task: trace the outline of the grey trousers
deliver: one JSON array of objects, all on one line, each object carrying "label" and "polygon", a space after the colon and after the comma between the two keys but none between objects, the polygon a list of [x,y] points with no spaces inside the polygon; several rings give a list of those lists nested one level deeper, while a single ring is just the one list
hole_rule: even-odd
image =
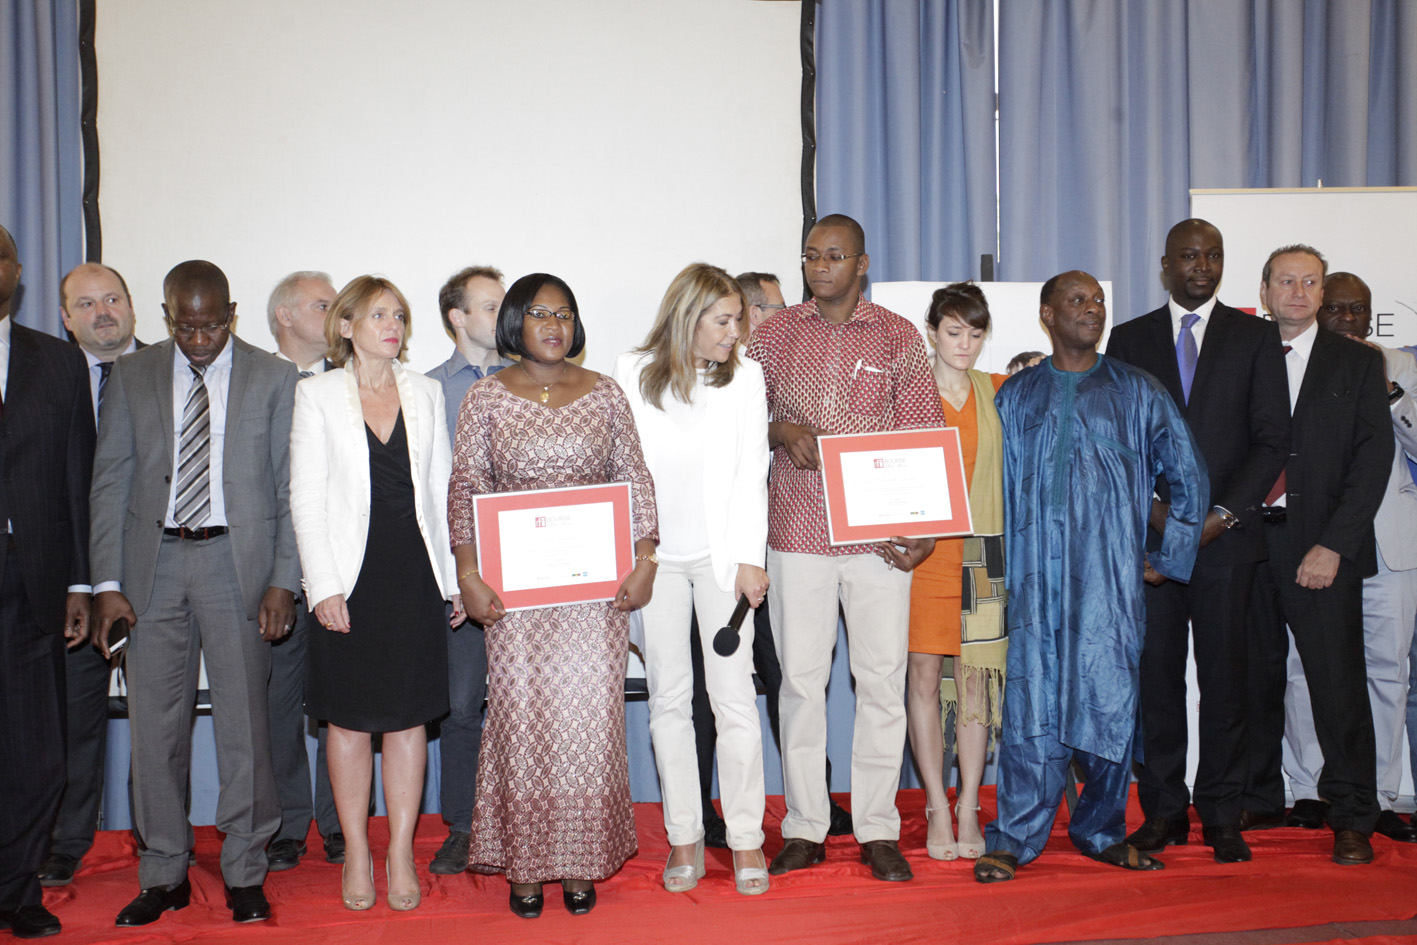
[{"label": "grey trousers", "polygon": [[293,629],[285,638],[271,645],[272,666],[268,697],[272,762],[281,811],[281,824],[275,840],[305,841],[311,821],[315,817],[321,836],[326,837],[341,832],[330,786],[326,756],[326,727],[319,727],[313,806],[311,791],[311,776],[306,740],[307,722],[303,706],[307,661],[306,653],[309,634],[318,627],[303,598],[298,598]]},{"label": "grey trousers", "polygon": [[469,619],[456,629],[450,629],[448,637],[450,714],[442,720],[440,741],[441,763],[439,782],[440,808],[444,821],[452,832],[469,833],[475,798],[475,787],[483,724],[487,669],[484,628]]},{"label": "grey trousers", "polygon": [[186,805],[191,759],[191,727],[200,653],[204,657],[211,696],[219,783],[216,826],[226,834],[221,856],[222,876],[229,887],[263,884],[267,870],[266,846],[279,826],[280,811],[271,765],[267,694],[271,665],[270,646],[261,639],[256,621],[247,619],[228,537],[197,542],[165,537],[159,551],[152,597],[133,629],[127,660],[135,825],[145,846],[138,865],[141,888],[180,883],[185,877],[194,840]]}]

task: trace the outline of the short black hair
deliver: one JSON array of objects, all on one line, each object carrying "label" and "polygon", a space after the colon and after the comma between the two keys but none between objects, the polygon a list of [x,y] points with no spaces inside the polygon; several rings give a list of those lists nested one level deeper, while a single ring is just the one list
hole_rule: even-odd
[{"label": "short black hair", "polygon": [[524,317],[538,292],[547,285],[558,288],[566,297],[574,316],[574,333],[566,358],[573,358],[581,353],[585,344],[585,333],[575,296],[567,283],[555,275],[537,272],[518,278],[507,291],[499,310],[496,327],[496,341],[498,353],[503,357],[515,356],[519,358],[525,356],[522,335]]}]

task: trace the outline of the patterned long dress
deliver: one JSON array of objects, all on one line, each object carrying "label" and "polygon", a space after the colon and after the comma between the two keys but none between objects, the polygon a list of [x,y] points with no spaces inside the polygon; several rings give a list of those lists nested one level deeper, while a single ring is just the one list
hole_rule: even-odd
[{"label": "patterned long dress", "polygon": [[[484,871],[503,870],[511,883],[526,884],[565,879],[599,880],[611,876],[637,849],[628,778],[623,692],[628,643],[628,616],[603,603],[510,612],[486,630],[489,678],[487,718],[481,746],[471,833],[470,862]],[[564,407],[551,408],[511,394],[494,375],[473,385],[459,412],[449,499],[450,533],[455,546],[474,542],[473,495],[624,481],[631,483],[634,539],[658,538],[653,482],[644,462],[634,421],[622,390],[609,376],[600,376],[590,392]]]}]

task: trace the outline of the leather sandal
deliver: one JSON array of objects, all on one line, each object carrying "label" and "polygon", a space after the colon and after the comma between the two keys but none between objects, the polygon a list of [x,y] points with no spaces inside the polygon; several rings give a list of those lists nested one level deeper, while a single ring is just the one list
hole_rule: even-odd
[{"label": "leather sandal", "polygon": [[992,853],[986,853],[976,860],[973,872],[977,882],[986,884],[1014,880],[1018,866],[1017,856],[1006,851],[999,850]]},{"label": "leather sandal", "polygon": [[1096,861],[1133,871],[1152,871],[1164,869],[1165,865],[1163,862],[1143,853],[1133,846],[1124,842],[1119,842],[1097,853],[1083,851],[1084,855]]}]

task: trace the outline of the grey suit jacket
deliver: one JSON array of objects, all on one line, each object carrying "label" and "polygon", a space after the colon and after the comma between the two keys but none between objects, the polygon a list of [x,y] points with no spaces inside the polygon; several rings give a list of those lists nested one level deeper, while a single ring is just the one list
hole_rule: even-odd
[{"label": "grey suit jacket", "polygon": [[[103,424],[95,456],[91,502],[90,568],[95,584],[117,580],[140,620],[150,601],[171,486],[171,472],[175,447],[172,372],[175,343],[171,339],[120,358],[116,363],[105,392]],[[297,371],[293,364],[251,346],[232,335],[228,343],[234,346],[222,458],[225,508],[239,586],[249,619],[256,619],[262,594],[272,586],[299,592],[300,569],[289,505],[289,444]]]},{"label": "grey suit jacket", "polygon": [[1383,502],[1375,518],[1375,534],[1384,562],[1390,570],[1417,570],[1417,493],[1407,461],[1407,455],[1417,455],[1417,402],[1412,398],[1417,389],[1417,361],[1410,352],[1398,349],[1384,348],[1387,376],[1406,391],[1396,403],[1390,405],[1397,449]]}]

